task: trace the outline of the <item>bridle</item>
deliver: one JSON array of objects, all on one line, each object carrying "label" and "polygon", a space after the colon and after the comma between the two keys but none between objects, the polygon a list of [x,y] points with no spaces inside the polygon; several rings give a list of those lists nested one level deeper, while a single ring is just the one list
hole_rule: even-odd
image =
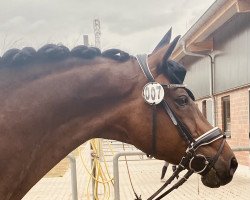
[{"label": "bridle", "polygon": [[[152,200],[162,192],[164,188],[168,186],[179,174],[182,171],[186,169],[188,170],[186,174],[174,185],[161,195],[154,200],[159,200],[184,183],[193,173],[197,173],[203,175],[207,174],[214,165],[218,159],[223,149],[225,142],[225,134],[222,133],[218,127],[214,127],[214,128],[208,131],[199,137],[195,139],[190,132],[169,106],[166,100],[164,100],[164,93],[162,99],[158,102],[154,101],[150,102],[150,99],[146,98],[146,102],[152,106],[152,145],[151,156],[156,155],[157,151],[156,141],[157,127],[157,105],[161,105],[171,120],[178,130],[178,132],[185,141],[188,146],[185,153],[173,174],[164,184],[161,188],[150,197],[149,196],[148,200]],[[155,91],[151,88],[158,87],[161,91],[160,87],[167,88],[187,88],[182,84],[160,84],[156,82],[149,68],[148,63],[148,55],[145,54],[141,55],[137,55],[136,57],[139,64],[144,74],[148,80],[145,91],[146,95],[144,94],[142,95],[147,96],[148,87]],[[208,145],[220,139],[222,139],[220,146],[215,156],[211,158],[205,156],[201,154],[197,154],[196,151],[199,147]],[[159,97],[163,95],[159,93]],[[153,98],[156,94],[154,93]]]}]

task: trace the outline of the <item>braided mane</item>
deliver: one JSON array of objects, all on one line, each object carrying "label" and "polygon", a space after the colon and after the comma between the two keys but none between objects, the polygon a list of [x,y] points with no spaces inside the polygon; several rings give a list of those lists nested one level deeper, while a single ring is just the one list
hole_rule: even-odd
[{"label": "braided mane", "polygon": [[30,64],[40,62],[47,62],[58,61],[74,57],[82,59],[92,59],[98,56],[109,58],[118,61],[122,62],[127,61],[131,56],[127,53],[118,49],[111,49],[101,52],[100,49],[93,47],[89,47],[82,45],[77,46],[70,50],[66,47],[62,45],[51,44],[47,44],[42,47],[36,51],[33,47],[26,47],[22,49],[18,49],[14,48],[9,50],[4,53],[2,57],[0,57],[0,67],[5,66],[18,66],[26,64]]},{"label": "braided mane", "polygon": [[[2,57],[0,57],[0,68],[5,67],[16,67],[25,65],[30,64],[51,62],[62,61],[70,58],[89,59],[93,59],[97,57],[103,57],[118,61],[119,62],[124,62],[132,57],[127,53],[121,50],[117,49],[111,49],[101,52],[99,48],[93,47],[89,47],[81,45],[75,47],[71,50],[65,46],[61,45],[51,44],[47,44],[42,47],[36,51],[33,47],[26,47],[22,49],[18,49],[14,48],[9,50],[4,53]],[[162,73],[169,78],[169,80],[173,83],[179,84],[183,83],[186,73],[186,69],[180,64],[173,61],[169,60],[163,63],[165,65],[159,68],[159,73]]]}]

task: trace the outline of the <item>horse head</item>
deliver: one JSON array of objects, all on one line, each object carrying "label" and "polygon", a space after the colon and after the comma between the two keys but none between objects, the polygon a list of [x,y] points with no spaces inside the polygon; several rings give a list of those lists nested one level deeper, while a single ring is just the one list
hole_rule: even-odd
[{"label": "horse head", "polygon": [[[194,101],[194,97],[191,91],[184,86],[183,83],[186,73],[186,69],[180,64],[169,59],[179,39],[179,35],[169,44],[171,36],[171,29],[164,37],[151,54],[146,58],[144,62],[139,60],[139,65],[145,65],[145,69],[148,66],[150,73],[142,70],[138,84],[141,91],[137,91],[138,100],[134,105],[133,112],[131,114],[137,134],[133,133],[133,142],[137,147],[159,159],[165,160],[174,164],[178,164],[182,161],[186,169],[191,170],[200,174],[203,184],[209,187],[218,187],[226,184],[230,182],[238,165],[237,161],[231,149],[225,140],[225,136],[218,127],[214,128],[201,113]],[[164,96],[160,104],[156,105],[145,103],[140,94],[144,87],[148,82],[155,82],[164,87]],[[147,95],[159,96],[156,88]]]}]

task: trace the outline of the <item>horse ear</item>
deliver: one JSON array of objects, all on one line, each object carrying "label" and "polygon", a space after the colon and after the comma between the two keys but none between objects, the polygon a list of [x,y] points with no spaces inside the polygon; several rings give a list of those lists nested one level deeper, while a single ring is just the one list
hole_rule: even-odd
[{"label": "horse ear", "polygon": [[164,45],[158,50],[149,55],[149,61],[148,59],[149,66],[152,66],[154,68],[158,68],[157,72],[158,71],[162,70],[161,69],[170,57],[173,52],[174,48],[176,47],[177,43],[180,38],[180,36],[177,36],[170,44],[166,44]]},{"label": "horse ear", "polygon": [[179,34],[170,44],[166,52],[163,57],[163,62],[165,62],[169,59],[173,52],[173,51],[175,48],[177,44],[177,43],[179,40],[181,36]]},{"label": "horse ear", "polygon": [[170,40],[171,40],[172,30],[172,26],[169,30],[164,36],[158,44],[154,49],[152,53],[163,47],[164,45],[169,44]]}]

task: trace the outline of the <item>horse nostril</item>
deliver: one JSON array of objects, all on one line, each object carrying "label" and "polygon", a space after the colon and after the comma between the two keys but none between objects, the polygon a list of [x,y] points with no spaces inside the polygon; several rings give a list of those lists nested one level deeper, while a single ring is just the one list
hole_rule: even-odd
[{"label": "horse nostril", "polygon": [[230,167],[230,176],[233,176],[238,166],[238,163],[235,157],[234,156],[231,160]]}]

